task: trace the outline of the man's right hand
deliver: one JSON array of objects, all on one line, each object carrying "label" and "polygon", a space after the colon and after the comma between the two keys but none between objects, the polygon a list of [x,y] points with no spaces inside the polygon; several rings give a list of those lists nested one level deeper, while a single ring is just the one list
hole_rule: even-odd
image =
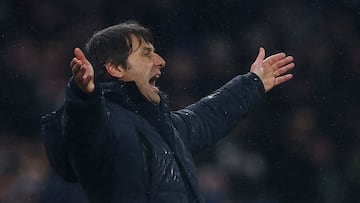
[{"label": "man's right hand", "polygon": [[93,92],[95,87],[94,80],[94,70],[91,64],[86,58],[84,54],[80,48],[75,48],[74,51],[75,57],[71,60],[70,65],[72,69],[72,72],[75,82],[80,89],[85,93],[89,94]]}]

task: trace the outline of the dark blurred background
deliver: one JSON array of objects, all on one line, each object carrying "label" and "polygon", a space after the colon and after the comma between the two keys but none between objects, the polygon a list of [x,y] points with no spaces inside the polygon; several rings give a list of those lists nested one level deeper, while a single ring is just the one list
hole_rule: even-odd
[{"label": "dark blurred background", "polygon": [[71,75],[69,64],[75,47],[81,47],[95,31],[128,19],[135,19],[152,30],[155,36],[157,51],[168,61],[160,82],[162,90],[169,94],[174,110],[181,108],[208,94],[238,74],[247,73],[261,46],[265,47],[268,55],[282,51],[294,56],[296,64],[292,81],[276,88],[267,94],[266,101],[238,125],[225,140],[196,157],[199,173],[201,188],[207,203],[345,203],[360,202],[360,106],[358,89],[360,85],[360,0],[330,0],[276,1],[254,0],[249,1],[231,0],[154,0],[144,1],[138,0],[108,1],[94,0],[88,1],[72,0],[52,1],[30,0],[1,0],[0,5],[0,136],[0,202],[9,203],[36,202],[87,202],[79,186],[64,182],[51,171],[43,150],[39,124],[40,115],[53,111],[61,105],[67,80]]}]

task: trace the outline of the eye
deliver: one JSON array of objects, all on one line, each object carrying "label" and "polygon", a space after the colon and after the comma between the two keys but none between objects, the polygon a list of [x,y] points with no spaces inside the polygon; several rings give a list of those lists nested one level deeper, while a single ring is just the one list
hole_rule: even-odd
[{"label": "eye", "polygon": [[148,56],[150,56],[150,52],[149,51],[145,51],[144,50],[143,55]]},{"label": "eye", "polygon": [[149,48],[144,48],[142,51],[142,55],[145,56],[150,57],[152,55],[153,51],[153,49]]}]

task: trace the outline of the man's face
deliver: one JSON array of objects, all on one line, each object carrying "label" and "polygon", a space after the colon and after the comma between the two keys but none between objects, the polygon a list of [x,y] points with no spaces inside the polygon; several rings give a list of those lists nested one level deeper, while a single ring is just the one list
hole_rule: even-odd
[{"label": "man's face", "polygon": [[159,90],[156,86],[156,80],[160,77],[161,73],[160,69],[165,66],[165,62],[163,58],[155,52],[154,46],[150,43],[147,43],[141,39],[141,43],[139,47],[139,41],[136,37],[132,37],[132,42],[133,52],[129,56],[127,60],[128,68],[124,70],[123,81],[134,81],[142,95],[153,104],[158,104],[160,101]]}]

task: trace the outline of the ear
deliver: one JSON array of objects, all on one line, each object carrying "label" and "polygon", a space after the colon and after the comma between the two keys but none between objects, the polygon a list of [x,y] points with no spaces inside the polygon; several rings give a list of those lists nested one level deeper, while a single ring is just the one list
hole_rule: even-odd
[{"label": "ear", "polygon": [[119,79],[123,79],[125,71],[125,69],[121,66],[119,65],[117,66],[113,64],[109,63],[105,64],[105,67],[108,73],[112,76]]}]

